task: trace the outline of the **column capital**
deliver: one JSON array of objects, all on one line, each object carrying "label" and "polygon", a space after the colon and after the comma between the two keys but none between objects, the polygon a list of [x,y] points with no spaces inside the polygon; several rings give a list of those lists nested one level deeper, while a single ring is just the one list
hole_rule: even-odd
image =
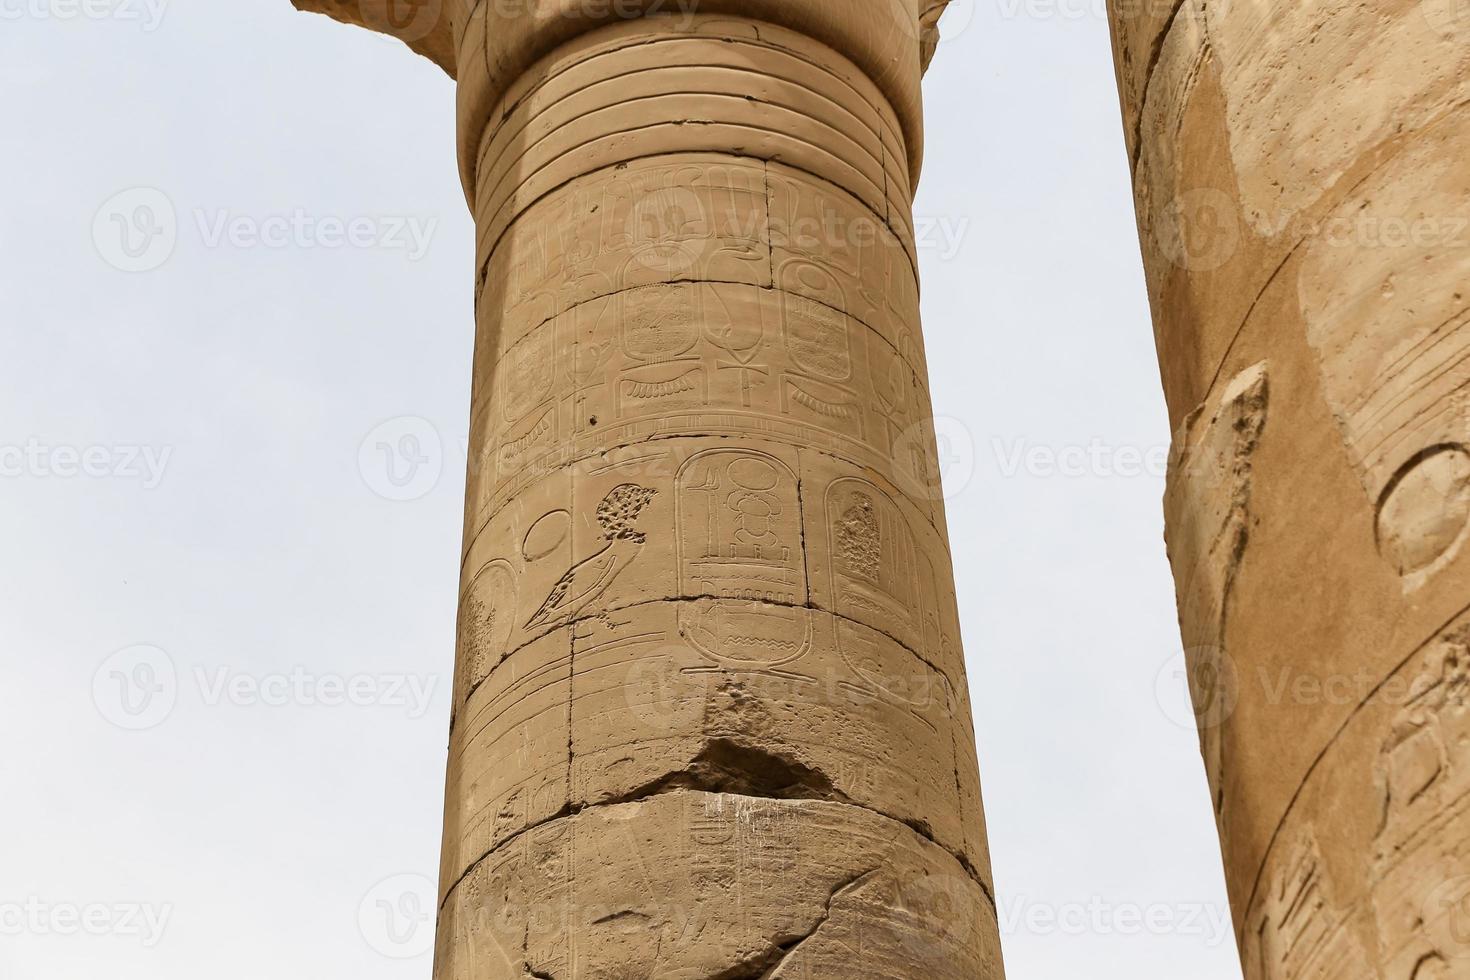
[{"label": "column capital", "polygon": [[464,4],[454,0],[333,0],[291,0],[294,6],[303,12],[323,14],[343,23],[367,28],[402,40],[409,48],[440,66],[453,78],[457,77],[456,34],[453,27],[455,11]]},{"label": "column capital", "polygon": [[515,80],[547,55],[580,35],[609,25],[654,15],[686,21],[697,16],[732,16],[771,23],[818,40],[850,59],[879,87],[899,118],[907,142],[911,175],[916,180],[922,154],[922,121],[920,79],[938,45],[938,21],[950,0],[291,0],[297,8],[397,37],[418,53],[432,60],[460,82],[461,169],[467,192],[472,193],[472,149],[490,121],[490,115]]},{"label": "column capital", "polygon": [[514,84],[554,53],[593,31],[643,20],[653,29],[681,34],[724,18],[737,18],[743,23],[767,23],[817,41],[850,61],[874,84],[898,118],[906,146],[911,180],[916,179],[921,160],[922,116],[920,87],[924,30],[919,17],[928,0],[479,0],[458,25],[460,165],[467,192],[473,193],[475,148]]}]

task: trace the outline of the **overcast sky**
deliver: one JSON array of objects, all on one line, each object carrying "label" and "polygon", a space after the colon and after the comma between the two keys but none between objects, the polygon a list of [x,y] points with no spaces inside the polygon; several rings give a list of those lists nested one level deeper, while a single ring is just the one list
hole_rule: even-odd
[{"label": "overcast sky", "polygon": [[[389,41],[292,11],[285,0],[0,0],[0,632],[1,636],[0,977],[28,980],[427,980],[448,713],[471,344],[472,230],[455,173],[452,83]],[[1160,520],[1166,422],[1142,280],[1105,22],[1098,0],[958,0],[929,81],[927,167],[918,205],[933,397],[946,439],[948,505],[1007,960],[1011,980],[1239,980],[1207,791],[1176,672],[1179,641]],[[410,482],[393,481],[370,449],[388,436],[428,461]]]}]

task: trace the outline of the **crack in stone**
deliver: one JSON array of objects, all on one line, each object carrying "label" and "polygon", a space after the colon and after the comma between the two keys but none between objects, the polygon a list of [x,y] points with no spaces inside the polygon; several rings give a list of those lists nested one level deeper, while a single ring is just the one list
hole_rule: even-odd
[{"label": "crack in stone", "polygon": [[1183,7],[1188,0],[1176,0],[1165,23],[1157,35],[1151,48],[1149,62],[1146,68],[1138,96],[1137,116],[1134,128],[1134,141],[1132,149],[1132,170],[1135,176],[1141,159],[1143,142],[1142,134],[1148,97],[1155,72],[1160,61],[1168,38]]},{"label": "crack in stone", "polygon": [[[699,594],[668,597],[643,601],[598,612],[572,616],[555,629],[534,636],[504,654],[482,680],[473,685],[463,697],[466,706],[475,693],[494,676],[495,672],[509,660],[535,643],[560,629],[575,629],[580,623],[601,621],[608,615],[664,603],[683,603],[713,601],[733,601],[729,597],[710,594]],[[941,678],[956,691],[961,690],[965,680],[962,676],[958,683],[946,670],[915,650],[905,641],[881,629],[810,602],[804,603],[785,603],[767,599],[757,600],[741,600],[772,607],[804,610],[830,616],[835,619],[868,629],[888,639]],[[452,738],[459,720],[459,711],[457,706],[451,717],[450,733]],[[957,693],[955,699],[957,706],[960,699]]]},{"label": "crack in stone", "polygon": [[873,868],[844,880],[831,889],[819,918],[806,932],[795,936],[779,936],[771,940],[771,949],[710,976],[705,980],[772,980],[803,944],[815,936],[830,920],[834,903],[845,894],[860,887],[882,868]]},{"label": "crack in stone", "polygon": [[839,885],[830,892],[819,920],[807,934],[780,947],[783,951],[779,960],[756,979],[758,980],[771,980],[799,951],[804,944],[817,935],[830,920],[835,902],[846,894],[859,888],[881,869],[874,868],[854,877]]},{"label": "crack in stone", "polygon": [[853,804],[847,796],[835,788],[830,778],[819,770],[764,748],[746,744],[727,736],[707,739],[705,747],[683,770],[669,773],[619,798],[623,802],[631,802],[682,790],[776,800],[810,800]]},{"label": "crack in stone", "polygon": [[[979,888],[992,909],[998,909],[993,891],[968,856],[939,841],[926,823],[899,817],[847,798],[834,789],[835,798],[830,799],[802,795],[766,796],[705,790],[685,784],[695,778],[687,769],[674,772],[629,793],[593,802],[567,803],[552,815],[530,824],[496,844],[467,865],[445,892],[438,909],[442,912],[457,889],[484,861],[528,834],[549,825],[593,810],[639,803],[662,796],[683,793],[701,793],[790,802],[805,801],[849,806],[906,827],[950,857]],[[754,750],[769,755],[764,750]]]}]

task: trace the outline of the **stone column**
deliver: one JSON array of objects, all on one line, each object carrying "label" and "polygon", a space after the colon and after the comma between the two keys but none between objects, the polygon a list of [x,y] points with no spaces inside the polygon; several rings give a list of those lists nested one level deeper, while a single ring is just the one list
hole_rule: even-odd
[{"label": "stone column", "polygon": [[[941,4],[902,0],[729,0],[590,3],[583,0],[448,2],[460,96],[461,168],[478,227],[477,325],[461,603],[436,978],[998,978],[1003,974],[920,331],[911,205],[921,143],[919,79]],[[430,55],[443,50],[439,17],[406,29],[393,30]]]},{"label": "stone column", "polygon": [[1185,644],[1247,980],[1320,977],[1437,980],[1470,975],[1470,553],[1470,198],[1470,7],[1460,0],[1117,2],[1112,13],[1115,50],[1157,341],[1176,444],[1165,506]]}]

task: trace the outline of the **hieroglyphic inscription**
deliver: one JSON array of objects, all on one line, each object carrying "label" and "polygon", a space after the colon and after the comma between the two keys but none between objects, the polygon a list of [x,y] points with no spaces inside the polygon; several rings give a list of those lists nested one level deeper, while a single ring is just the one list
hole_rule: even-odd
[{"label": "hieroglyphic inscription", "polygon": [[1349,911],[1336,905],[1330,881],[1326,879],[1320,849],[1315,838],[1305,833],[1270,874],[1262,911],[1250,923],[1243,951],[1246,980],[1367,980],[1371,975],[1363,950],[1348,925]]},{"label": "hieroglyphic inscription", "polygon": [[[1327,398],[1371,504],[1377,509],[1377,545],[1403,577],[1408,588],[1418,587],[1457,553],[1470,529],[1470,304],[1463,285],[1470,276],[1470,179],[1460,162],[1470,150],[1470,132],[1462,125],[1441,125],[1366,180],[1336,210],[1307,251],[1299,282],[1300,301]],[[1348,235],[1386,237],[1381,241],[1343,240]]]},{"label": "hieroglyphic inscription", "polygon": [[799,659],[810,646],[812,629],[807,604],[805,557],[802,545],[797,475],[780,459],[757,451],[716,449],[696,455],[685,463],[678,475],[678,559],[681,590],[684,595],[715,597],[716,602],[681,608],[681,628],[697,649],[722,663],[780,665]]},{"label": "hieroglyphic inscription", "polygon": [[[938,496],[938,469],[933,440],[920,421],[928,417],[928,397],[912,362],[872,331],[827,302],[794,293],[733,284],[679,283],[629,289],[611,300],[598,316],[588,303],[541,326],[512,350],[492,375],[491,401],[518,399],[516,409],[489,413],[475,424],[472,438],[485,447],[471,473],[472,511],[482,520],[546,471],[606,449],[674,435],[754,435],[818,449],[868,465],[917,500],[931,521]],[[520,397],[530,383],[501,384],[503,374],[524,369],[520,348],[536,338],[538,364],[554,360],[572,369],[555,371],[549,399]],[[809,276],[812,293],[831,278],[821,268],[806,262],[790,270],[794,276]]]}]

